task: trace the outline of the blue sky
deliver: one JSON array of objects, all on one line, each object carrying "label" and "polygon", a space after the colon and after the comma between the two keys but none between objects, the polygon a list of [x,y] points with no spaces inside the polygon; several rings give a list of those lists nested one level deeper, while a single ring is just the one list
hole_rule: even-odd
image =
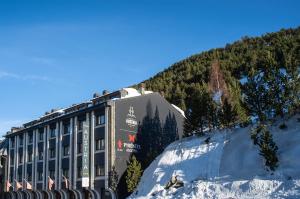
[{"label": "blue sky", "polygon": [[296,27],[300,25],[299,1],[284,0],[280,1],[243,0],[237,1],[192,1],[186,0],[178,1],[174,0],[124,1],[60,1],[56,0],[50,1],[28,1],[1,0],[0,5],[0,136],[9,130],[11,126],[18,125],[36,118],[52,108],[65,107],[91,98],[94,92],[100,92],[105,89],[114,90],[134,84],[150,77],[174,63],[193,54],[198,53],[211,48],[222,47],[244,36],[258,36],[268,32],[278,31],[282,28]]}]

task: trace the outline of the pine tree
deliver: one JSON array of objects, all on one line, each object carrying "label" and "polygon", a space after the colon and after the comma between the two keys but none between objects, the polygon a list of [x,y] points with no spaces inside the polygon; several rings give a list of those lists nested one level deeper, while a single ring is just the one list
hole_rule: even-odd
[{"label": "pine tree", "polygon": [[256,71],[253,67],[250,71],[250,75],[247,79],[247,81],[244,86],[243,84],[244,95],[245,93],[244,100],[245,102],[248,110],[251,116],[256,117],[258,117],[259,121],[263,122],[266,121],[271,113],[271,103],[270,94],[267,87],[265,80],[263,77],[264,73],[260,71]]},{"label": "pine tree", "polygon": [[266,125],[260,123],[252,132],[251,137],[254,143],[260,147],[260,152],[259,154],[264,157],[265,161],[265,166],[272,171],[273,171],[278,167],[278,163],[279,161],[277,155],[278,148],[276,144],[273,140],[271,133],[267,129]]},{"label": "pine tree", "polygon": [[142,173],[141,163],[137,160],[135,156],[133,155],[127,165],[126,175],[125,179],[126,179],[127,190],[130,194],[131,193],[134,191],[138,184],[140,180]]},{"label": "pine tree", "polygon": [[186,118],[184,124],[184,136],[188,137],[194,133],[199,135],[203,135],[204,133],[204,129],[208,127],[209,121],[209,109],[208,109],[210,101],[210,96],[204,87],[197,87],[193,92],[188,102],[188,106],[186,112],[185,111]]},{"label": "pine tree", "polygon": [[119,177],[117,173],[115,166],[112,166],[112,168],[110,172],[110,187],[116,194],[118,185]]},{"label": "pine tree", "polygon": [[220,118],[220,121],[223,127],[228,128],[232,128],[237,120],[237,112],[235,108],[229,103],[227,99],[225,99],[223,105],[222,109],[219,114]]}]

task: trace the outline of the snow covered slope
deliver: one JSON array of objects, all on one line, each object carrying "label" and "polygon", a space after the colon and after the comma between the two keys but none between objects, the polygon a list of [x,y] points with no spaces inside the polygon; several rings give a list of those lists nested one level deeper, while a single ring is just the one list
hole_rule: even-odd
[{"label": "snow covered slope", "polygon": [[[299,115],[292,118],[286,123],[288,127],[285,131],[278,128],[279,122],[270,128],[273,135],[274,140],[279,148],[278,152],[279,160],[279,167],[273,174],[265,170],[263,159],[259,154],[259,150],[257,146],[253,145],[250,136],[250,127],[213,133],[209,145],[204,142],[207,137],[200,138],[196,137],[188,138],[170,144],[162,154],[146,169],[136,192],[129,197],[130,199],[137,198],[161,198],[166,199],[171,198],[182,199],[189,198],[194,199],[209,198],[236,199],[245,198],[300,198],[300,122],[296,120],[300,117]],[[178,189],[172,188],[166,191],[164,187],[173,175],[178,175],[178,179],[184,181],[184,186]]]}]

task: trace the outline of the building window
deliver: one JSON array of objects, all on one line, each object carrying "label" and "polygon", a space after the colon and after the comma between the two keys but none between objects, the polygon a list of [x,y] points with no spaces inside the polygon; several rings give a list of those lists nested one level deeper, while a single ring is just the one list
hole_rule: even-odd
[{"label": "building window", "polygon": [[32,152],[33,151],[29,152],[28,153],[28,162],[32,162],[32,154],[33,156]]},{"label": "building window", "polygon": [[95,174],[97,176],[104,176],[105,174],[104,170],[104,166],[100,165],[95,165],[95,171],[96,169]]},{"label": "building window", "polygon": [[77,170],[77,178],[81,178],[82,176],[82,167],[78,167]]},{"label": "building window", "polygon": [[54,180],[55,176],[55,171],[53,170],[49,170],[49,175],[52,180]]},{"label": "building window", "polygon": [[104,139],[96,139],[95,145],[96,149],[95,147],[96,152],[98,150],[104,150],[105,146],[105,144]]},{"label": "building window", "polygon": [[22,173],[18,173],[18,180],[20,184],[22,181]]},{"label": "building window", "polygon": [[49,150],[50,158],[55,158],[55,149],[54,148],[50,148]]},{"label": "building window", "polygon": [[11,139],[11,148],[14,148],[15,146],[15,140],[13,139]]},{"label": "building window", "polygon": [[63,156],[68,156],[69,154],[69,146],[63,146]]},{"label": "building window", "polygon": [[55,130],[56,132],[55,128],[51,128],[50,131],[50,138],[54,138],[56,135],[56,134]]},{"label": "building window", "polygon": [[23,154],[21,152],[19,155],[19,164],[22,164],[23,162]]},{"label": "building window", "polygon": [[105,115],[100,115],[96,116],[96,125],[100,125],[105,124]]},{"label": "building window", "polygon": [[67,178],[69,177],[69,170],[67,169],[63,169],[63,176]]},{"label": "building window", "polygon": [[70,124],[64,124],[64,129],[63,134],[69,134],[70,132]]},{"label": "building window", "polygon": [[14,165],[14,155],[11,155],[10,160],[10,164],[13,165]]},{"label": "building window", "polygon": [[23,146],[23,136],[20,136],[19,139],[19,146]]},{"label": "building window", "polygon": [[77,146],[77,152],[78,154],[82,153],[82,146],[83,148],[82,143],[78,143]]},{"label": "building window", "polygon": [[43,172],[39,171],[38,172],[38,181],[42,181],[43,179]]},{"label": "building window", "polygon": [[83,120],[79,120],[78,123],[78,129],[80,132],[83,128],[83,123],[84,121]]},{"label": "building window", "polygon": [[33,134],[29,134],[28,137],[28,142],[30,145],[33,141]]},{"label": "building window", "polygon": [[27,181],[32,181],[32,177],[31,173],[28,173],[27,176]]},{"label": "building window", "polygon": [[44,133],[41,129],[41,131],[39,131],[39,140],[42,141],[43,141],[44,137]]},{"label": "building window", "polygon": [[43,155],[44,155],[43,151],[39,151],[38,154],[38,160],[43,160]]}]

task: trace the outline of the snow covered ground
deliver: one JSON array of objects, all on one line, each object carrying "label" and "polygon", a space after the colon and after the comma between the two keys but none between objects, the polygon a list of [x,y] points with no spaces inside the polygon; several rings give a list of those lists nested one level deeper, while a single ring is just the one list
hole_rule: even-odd
[{"label": "snow covered ground", "polygon": [[[259,154],[259,150],[257,146],[253,145],[250,136],[250,127],[211,133],[212,136],[209,144],[204,143],[205,137],[200,138],[198,137],[187,138],[170,144],[162,154],[146,169],[136,192],[132,194],[129,198],[149,199],[151,198],[166,199],[170,198],[183,199],[220,198],[224,199],[257,198],[300,198],[300,123],[298,120],[300,114],[286,121],[287,129],[282,130],[277,127],[283,122],[276,122],[270,129],[273,135],[274,140],[279,148],[278,152],[279,160],[279,166],[274,173],[269,172],[265,170],[263,159]],[[178,189],[172,188],[165,191],[164,187],[173,175],[178,175],[178,179],[184,181],[184,186]]]}]

